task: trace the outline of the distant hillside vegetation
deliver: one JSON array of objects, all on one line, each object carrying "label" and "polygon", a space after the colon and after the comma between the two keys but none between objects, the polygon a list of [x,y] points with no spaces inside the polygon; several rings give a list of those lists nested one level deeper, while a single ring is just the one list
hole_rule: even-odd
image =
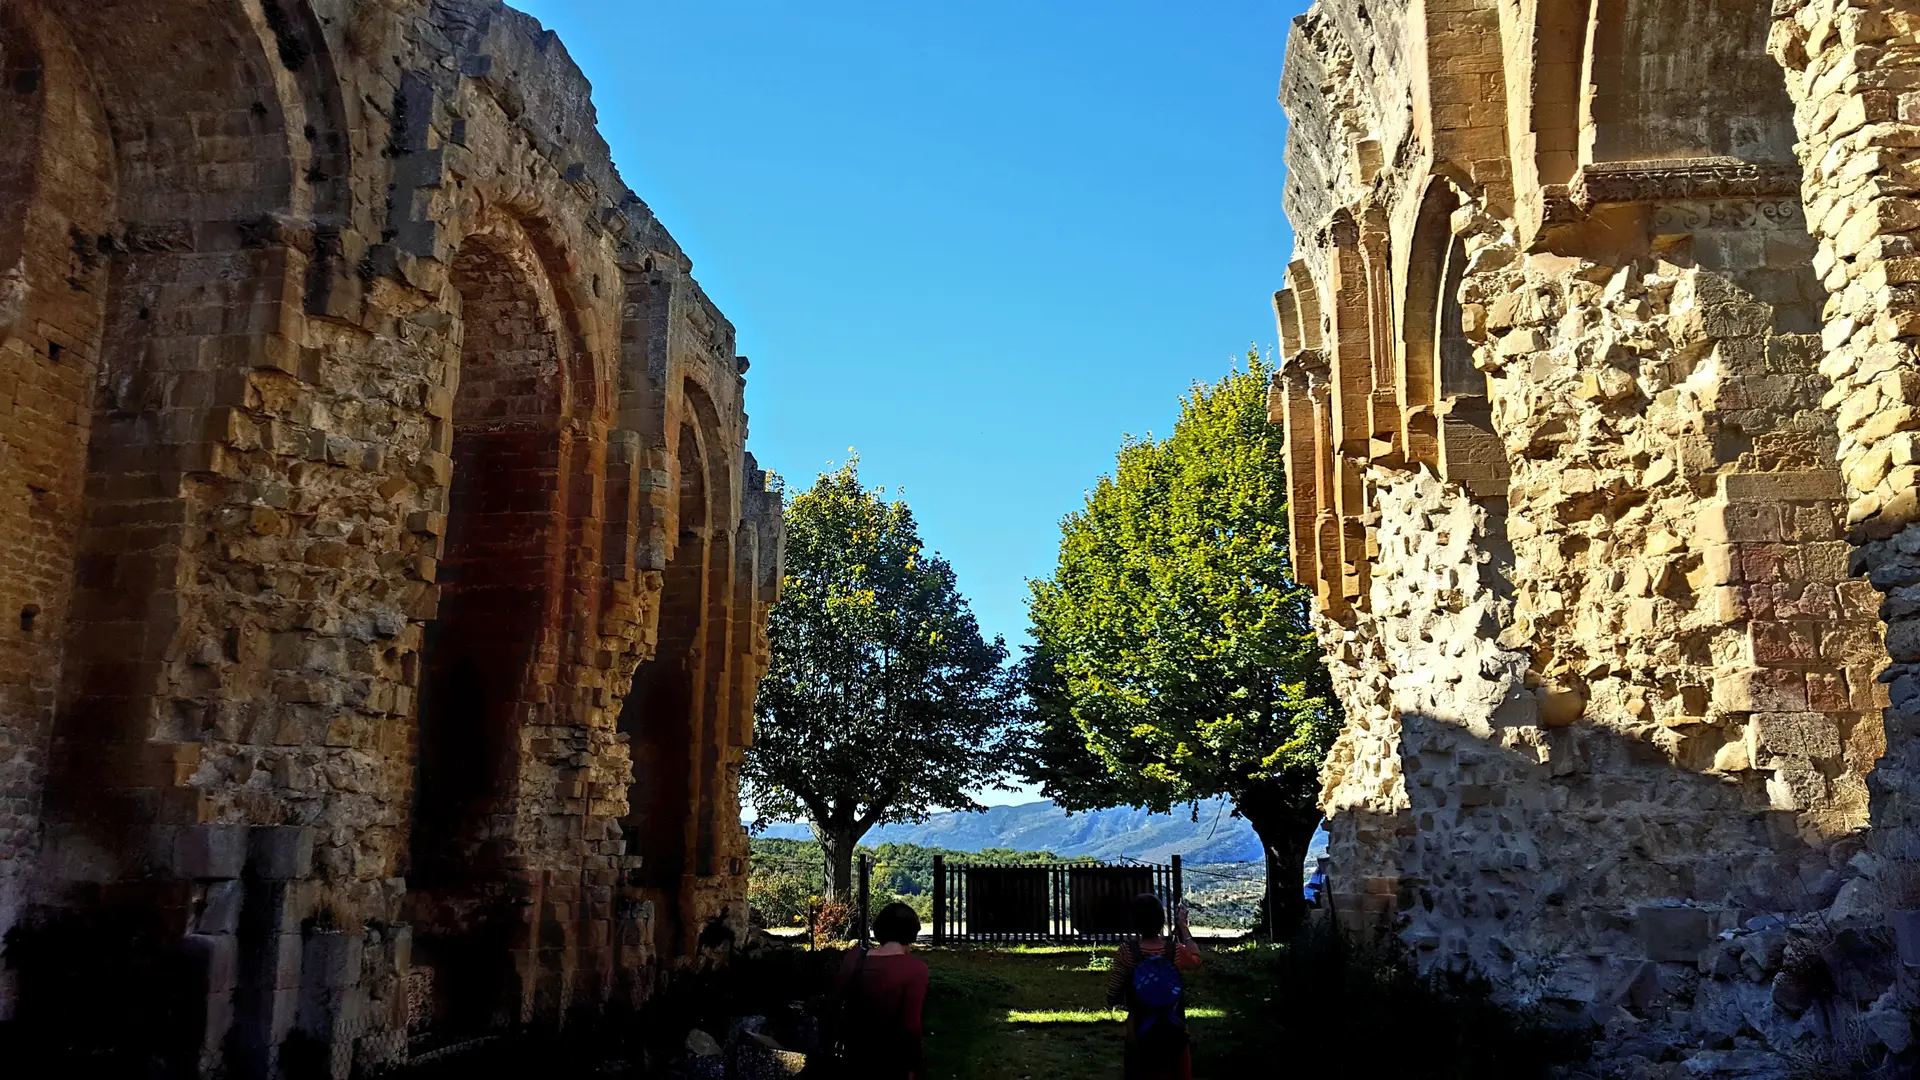
[{"label": "distant hillside vegetation", "polygon": [[[891,842],[967,852],[994,849],[1049,852],[1064,858],[1088,857],[1103,860],[1127,858],[1163,863],[1175,853],[1191,864],[1254,862],[1263,858],[1258,839],[1244,820],[1232,816],[1232,806],[1223,799],[1200,803],[1197,815],[1187,809],[1166,815],[1125,808],[1069,814],[1050,801],[995,807],[980,813],[947,813],[935,815],[923,824],[882,826],[873,830],[861,842],[869,847]],[[775,824],[761,834],[770,838],[811,839],[811,831],[803,824]]]}]

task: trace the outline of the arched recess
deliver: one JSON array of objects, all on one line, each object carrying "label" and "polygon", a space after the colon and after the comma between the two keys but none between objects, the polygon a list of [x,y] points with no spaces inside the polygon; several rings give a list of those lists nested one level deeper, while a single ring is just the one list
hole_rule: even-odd
[{"label": "arched recess", "polygon": [[282,97],[296,113],[286,126],[289,151],[299,183],[294,190],[293,219],[308,222],[303,306],[308,313],[348,321],[359,320],[364,284],[358,271],[366,250],[366,237],[379,233],[372,212],[385,198],[354,199],[351,136],[334,57],[312,0],[261,0],[255,30],[276,57]]},{"label": "arched recess", "polygon": [[73,517],[75,574],[64,637],[60,718],[54,730],[45,802],[51,863],[61,878],[103,882],[161,869],[168,847],[146,842],[153,830],[193,821],[194,805],[172,771],[155,775],[163,744],[197,743],[201,733],[176,713],[163,662],[185,619],[181,565],[198,543],[188,527],[210,462],[203,439],[222,379],[293,354],[286,334],[301,291],[300,258],[276,223],[305,200],[305,180],[290,150],[288,105],[276,58],[264,49],[253,10],[239,0],[189,0],[163,5],[124,0],[17,0],[9,8],[51,40],[71,42],[72,78],[48,70],[47,90],[57,105],[46,130],[83,133],[49,175],[48,195],[87,201],[58,239],[59,261],[72,269],[66,300],[98,305],[97,330],[61,344],[59,360],[91,399],[84,455],[84,493],[60,509]]},{"label": "arched recess", "polygon": [[425,632],[422,650],[413,803],[406,871],[418,961],[435,970],[433,1024],[440,1031],[470,1030],[519,1018],[525,997],[509,950],[527,947],[515,876],[530,853],[521,849],[522,730],[548,706],[551,688],[543,657],[555,630],[562,591],[556,578],[565,523],[562,446],[566,346],[543,290],[539,266],[517,229],[504,227],[468,236],[453,257],[449,281],[460,302],[460,348],[452,410],[445,535],[435,573],[441,591],[438,613]]},{"label": "arched recess", "polygon": [[[0,937],[4,937],[27,901],[25,883],[39,835],[47,749],[56,712],[63,631],[67,625],[85,476],[87,424],[108,283],[103,256],[75,240],[110,231],[115,205],[115,169],[106,119],[78,50],[56,22],[24,6],[0,5],[0,419],[0,633],[0,790],[12,793],[0,802]],[[0,1018],[9,1013],[4,972],[0,972]]]},{"label": "arched recess", "polygon": [[509,853],[520,759],[519,730],[530,710],[544,703],[536,656],[558,600],[552,579],[561,517],[562,344],[527,266],[491,237],[471,236],[454,256],[451,281],[460,298],[462,334],[453,414],[446,536],[436,572],[442,594],[438,616],[427,628],[421,661],[420,723],[409,874],[410,885],[430,889],[496,877]]},{"label": "arched recess", "polygon": [[1510,471],[1504,443],[1493,426],[1488,377],[1474,363],[1474,349],[1464,330],[1460,294],[1468,257],[1463,240],[1451,232],[1451,216],[1462,204],[1460,193],[1449,183],[1437,181],[1428,188],[1421,212],[1422,225],[1431,225],[1427,235],[1416,235],[1413,256],[1423,261],[1422,280],[1434,284],[1438,291],[1422,294],[1421,304],[1431,304],[1419,335],[1414,334],[1411,312],[1408,337],[1409,367],[1415,362],[1414,346],[1422,347],[1421,364],[1429,365],[1437,399],[1438,439],[1435,448],[1438,475],[1464,489],[1487,513],[1486,543],[1494,556],[1493,569],[1510,569],[1513,557],[1506,534]]},{"label": "arched recess", "polygon": [[677,943],[686,931],[680,915],[681,887],[688,871],[696,783],[694,758],[706,634],[708,546],[712,504],[706,455],[695,425],[683,422],[677,438],[674,476],[677,538],[665,569],[655,655],[638,667],[618,721],[619,730],[629,736],[634,772],[627,815],[622,822],[627,852],[642,857],[638,883],[665,909],[662,929],[656,932],[656,943]]},{"label": "arched recess", "polygon": [[1397,361],[1399,352],[1395,339],[1393,296],[1392,246],[1390,228],[1384,209],[1371,206],[1361,223],[1360,250],[1365,276],[1364,288],[1369,336],[1368,352],[1371,359],[1369,408],[1371,437],[1368,450],[1370,460],[1394,465],[1405,461],[1404,401]]},{"label": "arched recess", "polygon": [[[305,131],[304,107],[250,0],[8,0],[0,6],[8,78],[0,90],[0,157],[7,162],[0,218],[13,220],[0,286],[20,308],[0,331],[0,383],[13,393],[0,458],[0,518],[23,506],[32,529],[26,539],[0,534],[0,596],[26,588],[18,631],[37,642],[22,668],[0,654],[0,670],[33,672],[32,701],[47,717],[43,780],[9,801],[39,811],[35,898],[46,903],[12,943],[35,943],[7,958],[19,981],[18,1022],[55,1042],[96,1009],[130,1020],[98,1038],[175,1067],[209,1048],[183,1036],[218,1020],[193,1013],[191,977],[175,962],[153,963],[193,915],[179,884],[198,870],[188,831],[206,810],[207,780],[195,770],[214,691],[179,664],[186,635],[239,630],[221,615],[220,586],[205,587],[213,543],[199,525],[228,493],[208,423],[217,407],[239,405],[254,368],[294,366],[306,262],[298,215],[313,205],[305,161],[293,153],[289,131]],[[308,82],[303,93],[337,102],[337,88]],[[0,935],[13,915],[0,886]],[[31,562],[34,573],[17,576],[6,558]],[[0,860],[17,869],[26,861],[7,851]]]},{"label": "arched recess", "polygon": [[1328,347],[1331,372],[1329,382],[1331,477],[1330,505],[1337,525],[1341,593],[1350,604],[1368,595],[1370,567],[1367,551],[1368,490],[1363,473],[1376,448],[1375,403],[1376,340],[1374,292],[1363,247],[1364,231],[1348,210],[1337,210],[1327,231],[1332,246],[1327,293],[1331,304]]},{"label": "arched recess", "polygon": [[1728,157],[1751,162],[1793,163],[1795,136],[1783,72],[1766,51],[1772,20],[1770,6],[1745,0],[1592,0],[1583,81],[1581,163]]},{"label": "arched recess", "polygon": [[1461,201],[1455,188],[1443,178],[1430,180],[1416,218],[1405,276],[1399,373],[1406,418],[1409,464],[1440,468],[1439,425],[1436,394],[1441,361],[1440,303],[1450,248],[1456,243],[1450,217]]},{"label": "arched recess", "polygon": [[[1794,112],[1781,67],[1767,52],[1772,20],[1767,7],[1738,0],[1594,0],[1585,64],[1581,167],[1572,195],[1588,214],[1583,244],[1561,246],[1612,262],[1656,252],[1722,274],[1773,309],[1775,329],[1790,333],[1816,333],[1826,297],[1812,268],[1815,251],[1800,198],[1803,176],[1795,154]],[[1663,47],[1674,40],[1687,42],[1683,49]]]},{"label": "arched recess", "polygon": [[729,447],[722,433],[718,411],[706,390],[689,377],[683,391],[691,418],[697,423],[707,452],[709,486],[703,657],[699,688],[698,740],[695,758],[695,821],[691,871],[696,877],[711,877],[716,873],[717,833],[724,804],[723,791],[730,739],[726,719],[730,703],[732,666],[739,661],[732,638],[735,515]]},{"label": "arched recess", "polygon": [[1340,473],[1338,468],[1340,435],[1335,422],[1332,380],[1332,351],[1328,347],[1327,320],[1319,286],[1305,260],[1296,260],[1288,266],[1289,293],[1296,308],[1301,350],[1288,358],[1285,366],[1292,373],[1285,400],[1288,420],[1289,461],[1294,470],[1294,528],[1311,541],[1296,552],[1296,574],[1307,570],[1306,547],[1312,547],[1312,586],[1323,611],[1336,618],[1347,611],[1342,524],[1336,494]]}]

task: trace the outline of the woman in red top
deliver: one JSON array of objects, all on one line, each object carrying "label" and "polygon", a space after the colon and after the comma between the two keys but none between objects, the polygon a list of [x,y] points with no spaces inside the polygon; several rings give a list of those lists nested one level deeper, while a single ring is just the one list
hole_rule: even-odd
[{"label": "woman in red top", "polygon": [[[1149,958],[1170,957],[1175,972],[1184,973],[1198,967],[1202,960],[1189,931],[1185,906],[1176,907],[1175,936],[1170,940],[1163,936],[1165,917],[1161,903],[1153,894],[1141,894],[1132,903],[1132,920],[1139,940],[1121,946],[1113,961],[1107,991],[1109,1005],[1125,1005],[1129,1011],[1126,1025],[1125,1080],[1192,1080],[1191,1055],[1185,1028],[1184,995],[1172,1011],[1177,1015],[1177,1037],[1169,1040],[1165,1031],[1155,1032],[1151,1039],[1142,1039],[1142,1023],[1153,1012],[1138,1001],[1135,986],[1135,969]],[[1150,1017],[1156,1022],[1165,1024],[1165,1017]]]},{"label": "woman in red top", "polygon": [[922,1012],[929,981],[929,966],[908,954],[920,931],[920,921],[913,909],[900,902],[885,906],[874,920],[873,931],[878,944],[874,948],[850,950],[838,976],[830,1015],[841,1025],[835,1042],[844,1048],[838,1075],[861,1080],[918,1080],[921,1074],[923,1049]]}]

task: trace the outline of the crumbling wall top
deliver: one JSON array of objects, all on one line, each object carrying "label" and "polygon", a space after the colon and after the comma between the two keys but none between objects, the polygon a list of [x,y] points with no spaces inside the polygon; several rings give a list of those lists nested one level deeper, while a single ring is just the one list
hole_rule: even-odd
[{"label": "crumbling wall top", "polygon": [[[477,80],[578,194],[592,204],[594,221],[615,236],[620,259],[629,266],[666,262],[691,275],[692,260],[652,210],[623,180],[599,125],[591,84],[555,32],[544,28],[538,20],[497,0],[433,0],[433,27],[442,35],[461,76]],[[692,294],[710,322],[725,328],[720,338],[732,342],[732,324],[695,282],[689,282]]]},{"label": "crumbling wall top", "polygon": [[1291,125],[1286,152],[1288,171],[1282,202],[1291,220],[1303,231],[1319,227],[1340,207],[1353,204],[1371,185],[1381,168],[1394,161],[1410,132],[1412,72],[1406,47],[1407,4],[1402,0],[1366,4],[1353,0],[1319,3],[1295,20],[1289,39],[1279,98]]}]

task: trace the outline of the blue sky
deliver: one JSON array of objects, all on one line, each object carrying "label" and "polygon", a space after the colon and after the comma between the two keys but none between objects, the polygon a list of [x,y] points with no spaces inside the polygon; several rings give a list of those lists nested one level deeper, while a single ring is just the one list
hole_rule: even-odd
[{"label": "blue sky", "polygon": [[1279,206],[1284,118],[1275,100],[1288,22],[1303,0],[1214,0],[1194,5],[1112,0],[985,0],[963,4],[812,0],[509,0],[557,32],[592,82],[603,129],[624,176],[692,255],[696,277],[738,326],[741,351],[749,356],[750,449],[797,487],[857,447],[868,483],[904,488],[929,545],[949,557],[986,630],[1024,641],[1026,580],[1051,571],[1060,520],[1111,465],[1123,433],[1165,432],[1190,381],[1218,378],[1250,342],[1274,343],[1270,295],[1279,285],[1292,242]]}]

